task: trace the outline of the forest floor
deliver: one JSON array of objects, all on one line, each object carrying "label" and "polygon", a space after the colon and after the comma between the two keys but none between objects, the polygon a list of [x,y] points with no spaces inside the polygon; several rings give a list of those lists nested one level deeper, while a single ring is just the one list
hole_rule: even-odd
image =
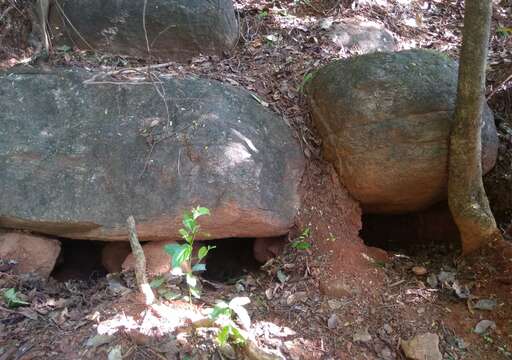
[{"label": "forest floor", "polygon": [[[186,64],[171,64],[150,70],[179,76],[192,74],[243,87],[255,93],[263,105],[282,115],[295,131],[308,161],[302,189],[305,200],[284,253],[264,266],[227,283],[204,281],[202,298],[193,302],[161,299],[159,306],[149,310],[138,293],[131,273],[84,280],[44,281],[28,276],[15,276],[0,267],[0,289],[17,288],[20,299],[31,305],[12,308],[0,302],[0,359],[219,359],[242,358],[233,352],[237,347],[217,347],[214,328],[193,326],[217,300],[247,297],[252,301],[246,306],[252,322],[249,332],[257,345],[287,359],[406,359],[400,348],[401,341],[426,332],[437,334],[444,359],[512,359],[512,268],[503,259],[503,249],[487,248],[470,258],[460,258],[457,243],[417,244],[388,249],[388,256],[374,261],[371,273],[353,274],[353,282],[367,285],[347,291],[337,298],[324,295],[322,284],[326,270],[322,243],[328,238],[349,249],[342,241],[345,235],[337,220],[343,209],[346,194],[337,192],[332,170],[321,158],[320,142],[310,121],[301,86],[310,71],[332,60],[354,55],[358,52],[338,47],[326,36],[330,25],[342,19],[357,17],[383,23],[395,36],[400,48],[420,47],[440,50],[456,57],[460,44],[463,8],[461,1],[376,1],[377,5],[347,5],[342,1],[291,1],[235,0],[241,25],[240,39],[235,51],[224,57],[198,57]],[[512,85],[509,77],[512,73],[512,4],[506,0],[496,4],[493,19],[487,91],[489,102],[495,112],[501,141],[497,168],[486,180],[487,186],[494,186],[494,194],[511,194],[512,160]],[[31,26],[19,1],[0,1],[0,69],[15,66],[31,56],[31,49],[20,41],[22,32]],[[56,49],[44,66],[73,66],[111,71],[114,78],[123,79],[131,75],[122,69],[158,64],[157,60],[142,61],[71,49]],[[311,249],[299,250],[290,245],[298,239],[311,243]],[[503,210],[497,217],[504,230],[510,220],[510,214]],[[481,335],[474,329],[484,319],[491,326]],[[185,290],[176,284],[170,287],[176,291]],[[340,262],[338,271],[343,271],[345,265]],[[499,202],[500,195],[490,199]]]}]

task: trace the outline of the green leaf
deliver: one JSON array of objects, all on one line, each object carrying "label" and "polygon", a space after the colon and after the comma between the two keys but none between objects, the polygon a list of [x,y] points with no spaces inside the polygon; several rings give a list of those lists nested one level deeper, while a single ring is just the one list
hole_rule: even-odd
[{"label": "green leaf", "polygon": [[182,222],[185,227],[186,230],[190,233],[194,233],[196,228],[197,228],[197,224],[195,220],[190,213],[185,213]]},{"label": "green leaf", "polygon": [[174,253],[172,256],[172,266],[173,268],[180,267],[182,263],[189,260],[192,252],[192,246],[188,244],[170,244],[165,246],[172,246]]},{"label": "green leaf", "polygon": [[175,243],[171,243],[173,244],[168,244],[164,246],[164,249],[167,254],[174,258],[181,250],[183,246],[183,245]]},{"label": "green leaf", "polygon": [[233,336],[234,341],[232,342],[237,345],[241,345],[245,344],[245,337],[240,333],[239,329],[235,326],[229,326],[231,327],[230,331],[232,336]]},{"label": "green leaf", "polygon": [[199,249],[198,254],[198,259],[201,260],[205,257],[206,257],[210,250],[214,249],[217,247],[215,246],[203,246]]},{"label": "green leaf", "polygon": [[179,232],[182,238],[188,242],[188,240],[187,240],[190,236],[190,235],[185,229],[181,228],[180,230],[179,228]]},{"label": "green leaf", "polygon": [[309,242],[303,241],[296,241],[292,243],[292,248],[294,248],[298,250],[306,250],[311,248],[311,244]]},{"label": "green leaf", "polygon": [[150,283],[150,287],[154,289],[159,288],[164,283],[166,279],[162,276],[157,276],[159,277],[155,277]]},{"label": "green leaf", "polygon": [[268,16],[268,11],[264,10],[260,11],[260,13],[258,13],[257,17],[260,19],[264,18]]},{"label": "green leaf", "polygon": [[6,301],[8,307],[12,308],[25,305],[29,305],[29,303],[19,299],[15,288],[9,288],[3,292],[3,296],[5,301]]},{"label": "green leaf", "polygon": [[232,312],[232,310],[230,309],[228,304],[222,301],[219,301],[214,307],[211,313],[210,314],[210,318],[214,320],[218,319],[221,316],[225,316],[229,318],[231,318]]},{"label": "green leaf", "polygon": [[498,27],[496,30],[497,35],[501,37],[507,37],[512,34],[512,28],[510,27]]},{"label": "green leaf", "polygon": [[231,325],[227,325],[223,327],[222,327],[219,332],[217,336],[217,340],[221,346],[225,345],[227,342],[229,338],[229,336],[231,332]]},{"label": "green leaf", "polygon": [[195,264],[192,268],[192,271],[195,272],[199,272],[206,271],[206,265],[201,263],[199,263]]},{"label": "green leaf", "polygon": [[199,206],[192,210],[193,219],[196,220],[198,217],[206,215],[210,215],[210,212],[208,208],[204,207],[199,207]]}]

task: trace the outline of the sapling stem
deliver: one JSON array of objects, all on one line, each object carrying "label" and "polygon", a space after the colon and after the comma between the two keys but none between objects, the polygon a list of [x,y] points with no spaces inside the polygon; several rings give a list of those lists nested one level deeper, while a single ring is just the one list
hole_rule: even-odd
[{"label": "sapling stem", "polygon": [[134,217],[130,215],[127,220],[128,229],[129,233],[129,238],[132,251],[133,255],[135,259],[135,271],[137,284],[139,288],[145,299],[146,305],[150,305],[154,303],[155,297],[153,292],[148,282],[146,275],[146,261],[145,256],[137,235]]}]

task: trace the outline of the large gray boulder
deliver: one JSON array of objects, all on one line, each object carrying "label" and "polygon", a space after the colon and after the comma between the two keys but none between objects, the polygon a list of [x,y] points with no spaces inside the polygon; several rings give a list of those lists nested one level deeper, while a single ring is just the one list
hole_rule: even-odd
[{"label": "large gray boulder", "polygon": [[[83,71],[59,70],[46,73],[20,70],[0,75],[0,189],[0,227],[24,229],[76,239],[127,240],[126,219],[131,213],[137,221],[139,235],[142,240],[177,240],[183,212],[198,205],[210,208],[213,216],[201,218],[202,229],[213,238],[242,237],[269,237],[288,233],[299,205],[298,186],[303,171],[304,161],[300,147],[292,135],[292,131],[282,119],[262,106],[247,92],[218,82],[199,79],[162,77],[156,84],[83,84],[95,74]],[[157,94],[156,87],[166,99]]]},{"label": "large gray boulder", "polygon": [[[334,164],[344,184],[353,197],[360,202],[364,211],[372,213],[400,213],[424,209],[446,197],[447,185],[447,167],[449,136],[455,104],[457,83],[457,63],[442,54],[424,50],[409,50],[395,53],[374,53],[334,62],[317,71],[307,88],[314,122],[322,137],[325,156]],[[492,111],[485,105],[482,133],[482,162],[485,173],[495,165],[498,142]]]},{"label": "large gray boulder", "polygon": [[[57,44],[76,45],[85,50],[94,50],[117,55],[124,55],[147,58],[148,54],[147,46],[149,42],[151,55],[158,58],[185,61],[198,54],[220,54],[234,46],[238,38],[238,25],[233,6],[232,0],[207,1],[203,0],[156,0],[148,1],[144,18],[144,1],[122,0],[60,0],[52,4],[49,16],[51,31]],[[144,32],[143,19],[145,19],[147,34]]]}]

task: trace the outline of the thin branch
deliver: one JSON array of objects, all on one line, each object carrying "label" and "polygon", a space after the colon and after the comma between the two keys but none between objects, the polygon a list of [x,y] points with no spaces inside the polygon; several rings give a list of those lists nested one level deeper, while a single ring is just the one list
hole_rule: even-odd
[{"label": "thin branch", "polygon": [[129,216],[127,220],[128,229],[129,233],[129,238],[132,251],[135,261],[135,268],[136,280],[138,285],[141,292],[144,296],[146,305],[150,305],[154,303],[155,297],[153,292],[148,282],[146,274],[146,261],[144,253],[137,236],[136,230],[135,221],[133,216]]},{"label": "thin branch", "polygon": [[80,32],[73,24],[69,18],[68,18],[63,9],[59,3],[58,0],[55,0],[55,3],[59,10],[61,14],[71,27],[73,30],[78,36],[85,44],[87,46],[93,51],[96,51],[94,47],[88,43]]},{"label": "thin branch", "polygon": [[496,87],[493,90],[487,97],[486,99],[487,101],[491,99],[496,93],[510,81],[512,80],[512,74],[509,75],[509,76]]}]

